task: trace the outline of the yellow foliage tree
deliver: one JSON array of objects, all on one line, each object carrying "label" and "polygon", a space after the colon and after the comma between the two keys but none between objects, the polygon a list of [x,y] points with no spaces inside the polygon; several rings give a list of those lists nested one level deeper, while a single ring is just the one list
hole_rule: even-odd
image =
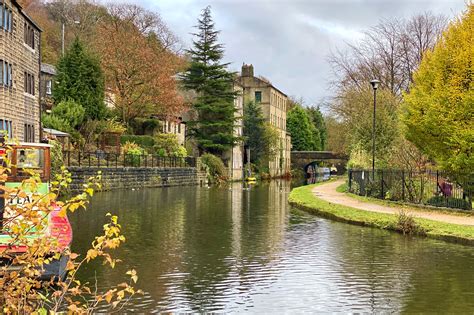
[{"label": "yellow foliage tree", "polygon": [[414,81],[409,94],[405,94],[402,119],[406,127],[406,137],[441,166],[447,170],[455,172],[469,172],[474,170],[474,40],[474,4],[470,3],[462,17],[452,23],[445,32],[433,50],[426,53],[419,68],[414,75]]}]

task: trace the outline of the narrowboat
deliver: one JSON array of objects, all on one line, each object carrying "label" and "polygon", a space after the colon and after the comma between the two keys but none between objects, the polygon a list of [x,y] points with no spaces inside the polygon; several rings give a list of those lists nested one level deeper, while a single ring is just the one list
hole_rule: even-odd
[{"label": "narrowboat", "polygon": [[[16,188],[20,186],[24,180],[30,177],[32,173],[38,174],[41,180],[41,182],[35,190],[36,194],[44,195],[48,194],[50,190],[51,164],[51,147],[49,144],[37,143],[28,143],[6,144],[0,142],[0,164],[5,165],[5,161],[7,157],[10,161],[11,169],[8,177],[5,183],[0,183],[7,188]],[[62,254],[60,259],[54,259],[51,263],[42,265],[40,280],[60,279],[64,279],[66,275],[66,267],[69,257],[65,254],[72,241],[72,230],[68,217],[59,215],[61,208],[52,204],[53,210],[48,215],[46,224],[44,224],[45,228],[39,231],[33,227],[31,233],[28,237],[32,239],[48,236],[56,240],[57,248]],[[5,194],[4,191],[0,191],[0,252],[8,251],[9,256],[25,253],[28,249],[27,244],[15,244],[14,238],[14,234],[8,231],[9,211],[10,207],[15,204],[20,205],[32,192],[25,186],[26,197],[22,198]],[[21,271],[22,266],[14,265],[12,259],[2,258],[0,262],[1,267],[7,265],[7,271]]]}]

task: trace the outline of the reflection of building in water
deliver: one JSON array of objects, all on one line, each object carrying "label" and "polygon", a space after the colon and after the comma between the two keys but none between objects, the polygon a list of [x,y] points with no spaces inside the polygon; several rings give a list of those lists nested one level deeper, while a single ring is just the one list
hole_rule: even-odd
[{"label": "reflection of building in water", "polygon": [[231,190],[230,194],[231,202],[232,224],[232,250],[234,257],[238,258],[241,257],[241,240],[242,218],[243,206],[242,202],[243,196],[243,183],[231,183]]},{"label": "reflection of building in water", "polygon": [[268,183],[268,204],[267,213],[268,220],[267,224],[268,228],[267,233],[267,238],[271,244],[271,248],[275,248],[275,245],[280,244],[284,235],[288,211],[289,211],[287,199],[290,189],[290,181],[284,180],[273,180]]}]

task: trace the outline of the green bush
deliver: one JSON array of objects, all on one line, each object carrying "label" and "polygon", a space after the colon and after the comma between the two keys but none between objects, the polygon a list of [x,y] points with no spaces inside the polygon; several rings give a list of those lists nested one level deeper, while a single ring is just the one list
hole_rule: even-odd
[{"label": "green bush", "polygon": [[125,156],[125,164],[128,166],[140,166],[141,162],[142,155],[144,154],[144,151],[140,146],[133,142],[126,142],[122,147],[122,151]]},{"label": "green bush", "polygon": [[173,156],[178,157],[187,157],[188,155],[188,153],[185,147],[183,146],[179,146],[175,152],[173,152]]},{"label": "green bush", "polygon": [[184,157],[188,156],[187,150],[183,146],[179,145],[177,135],[173,134],[157,134],[154,138],[154,152],[161,156]]},{"label": "green bush", "polygon": [[451,197],[436,196],[427,200],[426,204],[438,207],[443,207],[460,209],[467,210],[472,210],[472,208],[471,204],[467,201],[463,199]]},{"label": "green bush", "polygon": [[201,156],[201,161],[202,163],[205,167],[207,171],[210,178],[208,179],[212,182],[213,181],[218,181],[225,180],[225,179],[227,175],[226,169],[222,160],[218,157],[214,155],[208,153]]},{"label": "green bush", "polygon": [[126,143],[127,142],[131,142],[135,143],[141,147],[150,150],[152,149],[155,143],[154,139],[152,136],[140,135],[122,135],[120,140],[122,145]]},{"label": "green bush", "polygon": [[79,104],[71,100],[62,101],[58,104],[54,106],[50,114],[43,114],[42,119],[43,125],[47,128],[51,128],[65,132],[69,132],[70,133],[80,126],[84,120],[85,114],[85,109]]}]

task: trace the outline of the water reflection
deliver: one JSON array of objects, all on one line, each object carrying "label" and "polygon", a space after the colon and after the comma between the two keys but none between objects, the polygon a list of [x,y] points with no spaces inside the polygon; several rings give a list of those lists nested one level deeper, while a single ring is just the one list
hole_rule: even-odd
[{"label": "water reflection", "polygon": [[473,311],[474,252],[472,248],[423,239],[411,239],[392,233],[327,221],[295,210],[290,211],[287,201],[290,185],[288,181],[275,181],[268,183],[249,186],[240,182],[219,188],[184,187],[103,193],[96,195],[87,213],[75,215],[72,220],[75,233],[74,246],[77,251],[84,252],[94,236],[99,234],[108,211],[119,215],[127,241],[115,254],[125,262],[112,271],[98,264],[90,265],[81,275],[82,280],[92,281],[96,278],[106,286],[122,282],[124,272],[129,268],[136,268],[140,277],[138,285],[146,293],[133,301],[128,311],[150,312],[155,311],[190,312],[216,311],[231,312],[280,312],[284,310],[299,312],[325,311],[330,312],[381,312],[426,310],[437,304],[436,312]]}]

